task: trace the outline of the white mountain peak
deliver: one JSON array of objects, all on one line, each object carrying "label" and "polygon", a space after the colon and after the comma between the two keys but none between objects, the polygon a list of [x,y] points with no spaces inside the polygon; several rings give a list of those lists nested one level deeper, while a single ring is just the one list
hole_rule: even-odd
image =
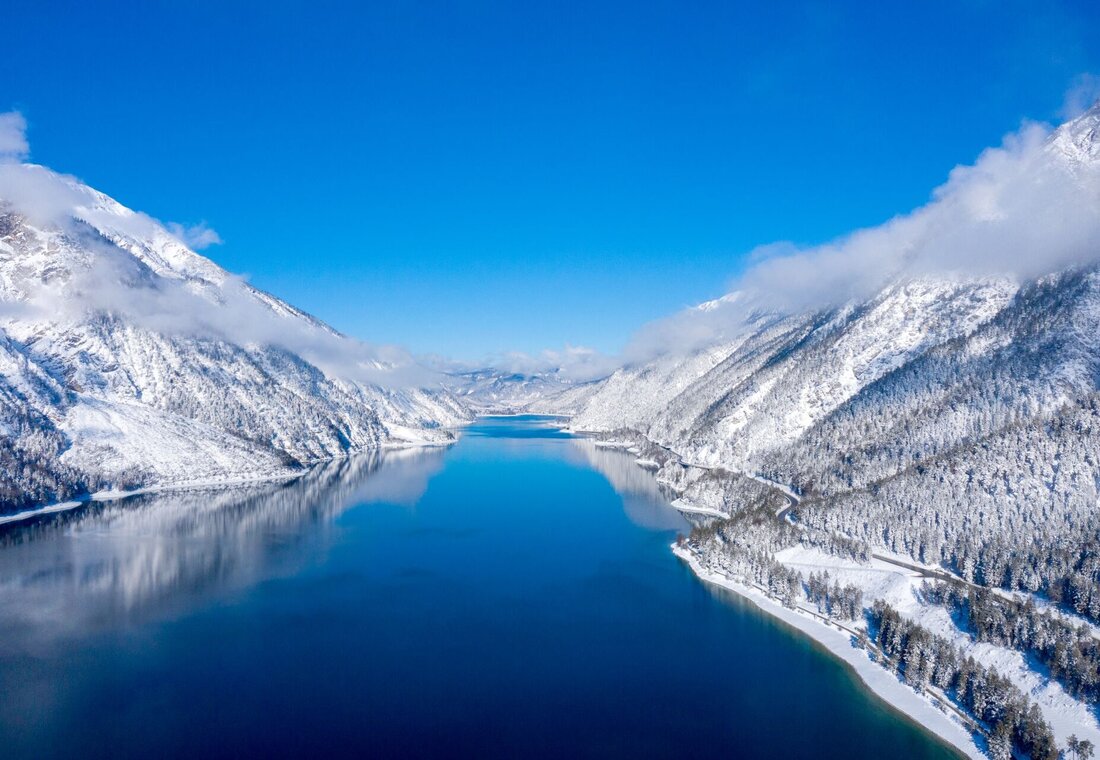
[{"label": "white mountain peak", "polygon": [[34,470],[33,482],[6,483],[27,502],[63,498],[84,489],[158,485],[285,473],[308,463],[374,446],[448,441],[445,429],[469,417],[466,408],[440,387],[433,374],[398,349],[372,346],[352,340],[277,298],[252,287],[189,248],[160,223],[75,180],[35,164],[0,164],[0,429],[11,457],[8,478]]},{"label": "white mountain peak", "polygon": [[1088,110],[1062,125],[1051,135],[1050,146],[1073,166],[1100,164],[1100,101],[1096,101]]}]

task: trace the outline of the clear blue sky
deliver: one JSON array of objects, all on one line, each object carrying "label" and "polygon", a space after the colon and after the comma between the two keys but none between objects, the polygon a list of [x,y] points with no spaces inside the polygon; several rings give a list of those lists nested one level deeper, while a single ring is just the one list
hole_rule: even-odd
[{"label": "clear blue sky", "polygon": [[76,175],[127,204],[167,221],[209,222],[226,242],[205,252],[224,266],[358,337],[471,359],[510,348],[531,351],[571,342],[615,353],[640,323],[724,292],[753,246],[778,240],[817,243],[919,205],[955,164],[970,161],[1027,117],[1053,121],[1076,74],[1100,71],[1100,3],[979,2],[746,4],[724,3],[375,3],[366,8],[314,2],[67,3],[7,0],[0,57],[0,111],[17,107],[27,118],[33,160]]}]

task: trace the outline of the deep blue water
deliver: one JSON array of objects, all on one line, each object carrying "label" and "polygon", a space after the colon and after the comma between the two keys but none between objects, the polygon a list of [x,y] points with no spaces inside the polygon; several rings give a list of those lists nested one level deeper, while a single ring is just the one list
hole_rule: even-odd
[{"label": "deep blue water", "polygon": [[667,549],[677,532],[690,528],[629,456],[569,437],[537,418],[499,418],[480,421],[452,449],[393,453],[328,465],[292,484],[216,492],[145,496],[7,527],[0,536],[0,755],[7,757],[489,756],[494,757],[953,757],[945,747],[866,693],[851,673],[808,640],[732,596],[705,588]]}]

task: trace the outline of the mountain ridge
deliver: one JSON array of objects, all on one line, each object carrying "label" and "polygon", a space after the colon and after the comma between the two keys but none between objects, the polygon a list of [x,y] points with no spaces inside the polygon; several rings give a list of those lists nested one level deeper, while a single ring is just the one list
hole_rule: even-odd
[{"label": "mountain ridge", "polygon": [[0,491],[5,510],[64,499],[88,490],[112,490],[293,473],[312,463],[377,447],[445,443],[454,438],[446,429],[467,420],[471,413],[432,374],[398,349],[370,347],[347,338],[319,320],[250,285],[185,246],[159,223],[68,177],[34,165],[4,165],[6,196],[0,205],[0,428],[7,439],[8,476]]},{"label": "mountain ridge", "polygon": [[[982,738],[969,752],[1057,758],[1059,745],[1074,735],[1100,741],[1096,709],[1100,696],[1100,317],[1100,104],[1038,142],[1032,130],[971,167],[963,167],[917,212],[749,276],[743,290],[678,314],[653,332],[663,350],[625,366],[601,381],[532,402],[528,409],[569,413],[571,428],[631,449],[680,498],[675,502],[696,524],[674,549],[700,577],[752,595],[760,591],[783,610],[862,632],[852,640],[922,695],[931,683],[976,723],[966,725]],[[783,284],[795,265],[861,278],[876,256],[887,262],[832,302],[768,309],[767,285]],[[688,338],[709,335],[709,343],[668,343],[677,328]],[[973,685],[973,678],[999,684],[996,696]],[[967,245],[988,246],[968,259]],[[894,241],[898,250],[875,248]]]}]

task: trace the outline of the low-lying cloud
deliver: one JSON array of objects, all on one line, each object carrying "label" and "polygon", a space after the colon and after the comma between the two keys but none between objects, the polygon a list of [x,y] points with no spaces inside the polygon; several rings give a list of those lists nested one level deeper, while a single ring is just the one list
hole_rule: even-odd
[{"label": "low-lying cloud", "polygon": [[443,374],[452,375],[490,370],[504,374],[515,374],[527,376],[542,376],[549,380],[564,383],[582,383],[606,377],[622,365],[619,359],[592,348],[566,344],[562,349],[545,349],[536,353],[509,351],[484,357],[480,360],[459,360],[435,354],[418,356],[419,361]]},{"label": "low-lying cloud", "polygon": [[[868,297],[894,280],[931,275],[964,278],[1007,276],[1023,279],[1100,260],[1100,108],[1095,108],[1053,132],[1049,126],[1027,123],[1005,138],[1001,146],[984,151],[972,165],[956,167],[926,205],[872,228],[862,229],[830,243],[801,249],[791,243],[773,244],[753,253],[758,260],[733,285],[736,295],[650,323],[636,334],[623,355],[626,362],[639,362],[667,352],[681,353],[739,337],[752,316],[761,312],[793,313],[824,308]],[[1083,94],[1093,85],[1089,79],[1081,84]],[[1069,106],[1080,108],[1080,96]]]},{"label": "low-lying cloud", "polygon": [[19,299],[0,302],[0,317],[31,318],[57,322],[77,322],[94,313],[117,316],[129,324],[174,337],[220,340],[237,345],[278,347],[300,357],[333,378],[390,388],[436,386],[441,375],[419,364],[407,351],[397,346],[375,345],[352,339],[252,288],[243,278],[230,274],[192,251],[221,241],[216,232],[204,223],[190,227],[175,224],[163,225],[149,216],[127,209],[69,176],[17,160],[27,154],[24,120],[16,113],[0,115],[0,146],[7,160],[0,161],[0,209],[12,209],[37,228],[60,231],[74,243],[74,255],[67,273],[52,273],[47,281],[31,280],[16,285],[24,290]]},{"label": "low-lying cloud", "polygon": [[566,344],[562,349],[546,349],[534,355],[522,352],[508,352],[494,361],[494,366],[505,371],[527,375],[552,373],[559,379],[569,382],[584,382],[604,377],[614,371],[620,364],[619,360],[591,348]]},{"label": "low-lying cloud", "polygon": [[29,146],[26,136],[27,125],[24,116],[16,110],[11,112],[0,113],[0,161],[16,161],[21,160],[29,154]]},{"label": "low-lying cloud", "polygon": [[204,221],[194,225],[186,225],[170,222],[165,226],[182,244],[195,251],[203,250],[213,245],[221,245],[223,241],[219,234]]}]

